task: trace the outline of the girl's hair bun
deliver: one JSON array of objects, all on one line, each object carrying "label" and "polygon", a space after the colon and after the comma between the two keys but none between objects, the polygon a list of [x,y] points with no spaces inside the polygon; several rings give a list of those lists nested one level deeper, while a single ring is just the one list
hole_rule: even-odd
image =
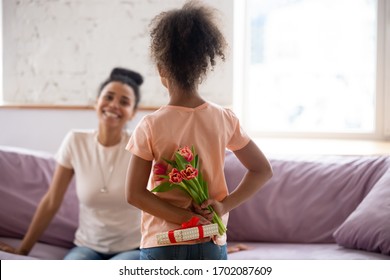
[{"label": "girl's hair bun", "polygon": [[111,71],[110,78],[112,78],[116,76],[120,76],[128,78],[132,80],[139,86],[143,83],[143,79],[142,75],[137,72],[128,69],[117,67]]}]

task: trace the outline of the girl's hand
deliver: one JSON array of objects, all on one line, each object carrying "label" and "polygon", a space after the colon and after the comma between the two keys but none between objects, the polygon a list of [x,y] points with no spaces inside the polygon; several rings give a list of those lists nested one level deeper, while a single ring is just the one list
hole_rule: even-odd
[{"label": "girl's hand", "polygon": [[193,204],[193,208],[195,212],[195,213],[199,214],[202,218],[207,220],[207,221],[211,222],[213,217],[213,213],[212,213],[206,208],[207,209],[202,209],[198,204],[194,203]]},{"label": "girl's hand", "polygon": [[212,206],[212,207],[217,214],[221,217],[224,213],[224,210],[223,203],[218,201],[214,199],[209,199],[205,201],[200,205],[200,206],[194,203],[193,204],[193,205],[195,212],[207,219],[207,220],[212,221],[213,217],[213,213],[208,209],[208,206]]},{"label": "girl's hand", "polygon": [[226,213],[223,202],[215,200],[216,199],[208,199],[202,203],[200,207],[203,209],[207,209],[208,206],[212,206],[212,207],[217,214],[221,217]]}]

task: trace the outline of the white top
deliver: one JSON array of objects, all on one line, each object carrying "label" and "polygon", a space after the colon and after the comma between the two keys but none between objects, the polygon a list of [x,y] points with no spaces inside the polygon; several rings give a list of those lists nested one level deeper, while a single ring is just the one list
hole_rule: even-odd
[{"label": "white top", "polygon": [[[57,155],[57,162],[63,166],[74,170],[76,179],[76,190],[80,205],[79,220],[79,226],[76,232],[74,243],[78,246],[84,246],[103,253],[115,253],[138,248],[140,243],[140,210],[127,203],[125,193],[125,178],[131,154],[124,149],[130,137],[129,132],[124,132],[120,143],[114,146],[106,147],[97,142],[97,132],[90,130],[86,131],[71,131],[64,140]],[[106,192],[101,191],[105,186]],[[105,171],[104,175],[100,171]]]}]

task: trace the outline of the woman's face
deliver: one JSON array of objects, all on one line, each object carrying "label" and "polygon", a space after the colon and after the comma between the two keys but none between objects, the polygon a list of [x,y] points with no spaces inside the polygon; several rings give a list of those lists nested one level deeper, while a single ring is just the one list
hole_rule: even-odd
[{"label": "woman's face", "polygon": [[123,83],[114,81],[109,83],[103,88],[97,101],[96,108],[97,113],[100,123],[107,126],[114,128],[123,128],[128,121],[132,119],[135,113],[135,108],[136,99],[134,91],[131,87]]}]

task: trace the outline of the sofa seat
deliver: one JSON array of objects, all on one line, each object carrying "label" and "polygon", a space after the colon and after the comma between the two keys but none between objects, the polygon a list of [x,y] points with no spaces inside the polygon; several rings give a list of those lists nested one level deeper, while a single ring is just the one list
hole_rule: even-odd
[{"label": "sofa seat", "polygon": [[[5,260],[13,260],[22,259],[26,260],[31,259],[56,260],[61,260],[66,254],[70,249],[51,244],[40,242],[36,243],[28,256],[23,256],[0,251],[0,259]],[[1,241],[14,247],[15,249],[20,243],[22,239],[14,238],[10,238],[0,237],[0,241]]]},{"label": "sofa seat", "polygon": [[[228,255],[228,260],[256,260],[254,259],[263,260],[390,260],[390,256],[381,254],[359,250],[343,248],[335,243],[318,243],[314,244],[290,243],[273,243],[251,242],[239,242],[239,244],[247,245],[248,249],[232,253]],[[229,242],[229,245],[235,246],[238,242]]]}]

